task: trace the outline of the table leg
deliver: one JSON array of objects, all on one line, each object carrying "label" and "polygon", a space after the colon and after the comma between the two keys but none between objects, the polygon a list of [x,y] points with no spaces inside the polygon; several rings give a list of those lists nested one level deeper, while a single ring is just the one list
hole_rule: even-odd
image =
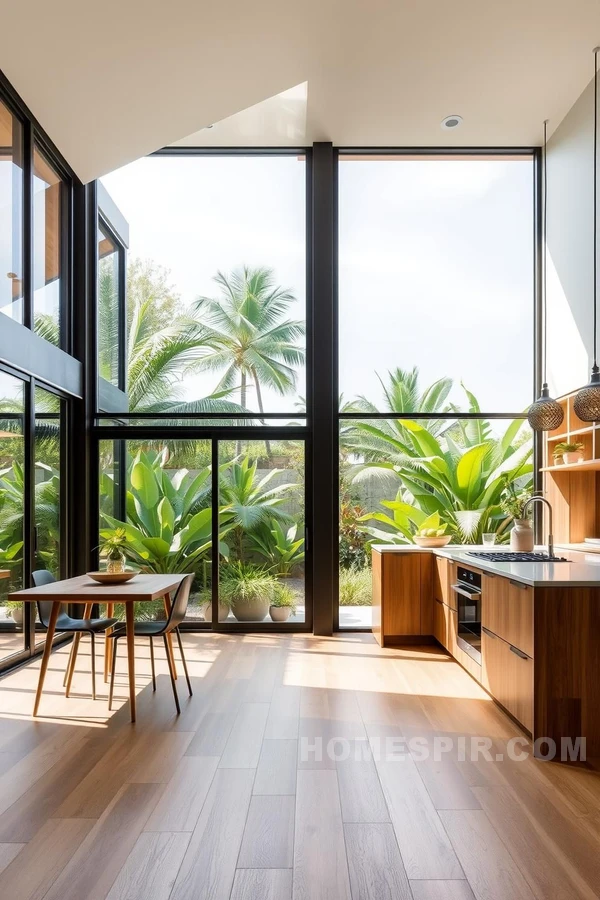
[{"label": "table leg", "polygon": [[54,635],[61,604],[60,601],[55,601],[52,606],[41,665],[33,712],[33,717],[37,716],[39,706],[42,694],[45,677],[52,648],[52,643]]},{"label": "table leg", "polygon": [[[113,628],[108,628],[105,633],[105,644],[104,667],[104,681],[107,682],[111,671],[112,659],[112,641],[110,637]],[[112,618],[114,614],[114,603],[108,603],[106,613],[107,618]]]},{"label": "table leg", "polygon": [[[167,636],[167,642],[169,651],[170,663],[170,668],[174,674],[173,676],[177,681],[177,669],[176,669],[172,634],[170,631]],[[171,610],[171,601],[170,594],[168,593],[163,597],[166,616],[168,620]]]},{"label": "table leg", "polygon": [[135,625],[134,606],[134,602],[125,602],[126,628],[126,633],[128,660],[129,690],[130,694],[130,710],[131,722],[136,722],[136,704],[135,681],[135,635],[134,631]]}]

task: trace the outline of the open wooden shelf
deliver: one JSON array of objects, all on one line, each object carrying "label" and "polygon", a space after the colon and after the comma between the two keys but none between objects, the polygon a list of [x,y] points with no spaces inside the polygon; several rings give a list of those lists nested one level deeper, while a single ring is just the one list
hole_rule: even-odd
[{"label": "open wooden shelf", "polygon": [[545,472],[549,472],[553,474],[559,474],[562,472],[571,472],[579,470],[584,471],[600,471],[600,459],[593,459],[591,460],[585,460],[581,462],[572,464],[561,464],[541,467],[540,471]]},{"label": "open wooden shelf", "polygon": [[[581,544],[586,537],[600,536],[600,423],[586,423],[575,414],[574,403],[577,391],[558,399],[564,411],[564,420],[558,428],[546,434],[543,444],[543,464],[540,469],[543,474],[544,494],[552,505],[554,513],[554,529],[555,543]],[[580,442],[583,446],[583,461],[578,463],[553,465],[553,451],[557,444],[563,442]]]}]

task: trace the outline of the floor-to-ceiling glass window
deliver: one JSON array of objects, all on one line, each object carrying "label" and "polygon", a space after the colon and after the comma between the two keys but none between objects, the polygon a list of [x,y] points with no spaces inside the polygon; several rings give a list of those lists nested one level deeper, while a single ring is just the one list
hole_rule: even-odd
[{"label": "floor-to-ceiling glass window", "polygon": [[17,322],[22,323],[23,318],[23,127],[21,122],[0,99],[0,312]]},{"label": "floor-to-ceiling glass window", "polygon": [[0,369],[0,662],[25,649],[24,615],[22,603],[8,600],[9,593],[21,589],[24,585],[24,541],[25,483],[26,474],[24,434],[25,428],[25,386],[24,382]]},{"label": "floor-to-ceiling glass window", "polygon": [[449,533],[454,543],[481,543],[482,533],[493,533],[498,543],[508,541],[511,522],[501,503],[506,490],[529,491],[532,479],[532,441],[521,416],[532,399],[534,378],[534,156],[342,156],[339,165],[339,300],[340,490],[339,627],[370,626],[371,581],[370,550],[372,543],[411,543],[420,529]]},{"label": "floor-to-ceiling glass window", "polygon": [[[217,627],[267,623],[309,623],[305,570],[307,518],[305,510],[306,368],[306,154],[284,153],[280,155],[160,155],[142,159],[102,179],[102,186],[128,227],[125,376],[119,394],[104,390],[97,431],[101,469],[99,508],[102,539],[122,523],[128,528],[126,550],[130,565],[160,571],[190,571],[196,574],[187,621]],[[117,274],[108,231],[99,233],[98,290],[108,297],[105,333],[118,319],[114,302]],[[114,361],[105,335],[98,333],[99,377],[116,385]]]},{"label": "floor-to-ceiling glass window", "polygon": [[61,346],[61,324],[64,284],[63,261],[64,257],[62,222],[65,214],[62,179],[43,151],[36,145],[33,152],[33,314],[34,330],[53,344]]}]

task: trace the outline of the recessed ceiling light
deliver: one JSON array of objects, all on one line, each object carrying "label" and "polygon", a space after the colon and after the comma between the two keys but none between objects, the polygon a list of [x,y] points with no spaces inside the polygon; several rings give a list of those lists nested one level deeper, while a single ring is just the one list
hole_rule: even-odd
[{"label": "recessed ceiling light", "polygon": [[441,125],[442,130],[452,130],[460,126],[463,120],[461,116],[456,114],[448,116],[442,120]]}]

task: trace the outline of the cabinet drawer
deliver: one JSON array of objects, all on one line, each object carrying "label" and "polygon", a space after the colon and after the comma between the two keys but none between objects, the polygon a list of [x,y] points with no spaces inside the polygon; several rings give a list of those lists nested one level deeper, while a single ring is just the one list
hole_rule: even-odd
[{"label": "cabinet drawer", "polygon": [[482,625],[530,657],[534,656],[533,637],[533,588],[498,576],[484,575],[482,581]]},{"label": "cabinet drawer", "polygon": [[517,648],[487,630],[482,630],[482,684],[498,702],[522,724],[524,728],[531,732],[533,728],[533,660]]}]

